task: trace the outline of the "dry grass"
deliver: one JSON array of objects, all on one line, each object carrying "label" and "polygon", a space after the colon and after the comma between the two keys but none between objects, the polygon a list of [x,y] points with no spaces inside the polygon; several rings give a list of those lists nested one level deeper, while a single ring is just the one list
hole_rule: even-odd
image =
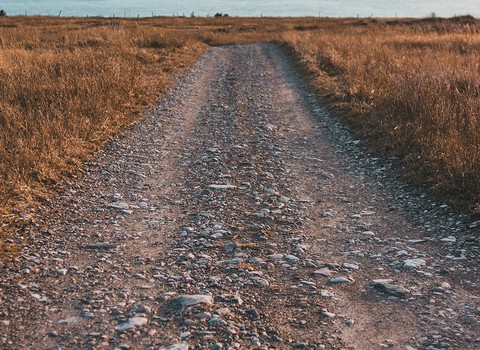
[{"label": "dry grass", "polygon": [[428,183],[442,199],[474,210],[480,199],[480,69],[478,58],[480,51],[480,25],[470,17],[449,21],[431,20],[390,22],[386,21],[362,22],[300,34],[292,32],[285,33],[284,38],[312,80],[319,93],[330,106],[338,111],[337,115],[351,125],[358,136],[368,140],[370,149],[385,156],[399,157],[407,168],[407,177],[417,182]]},{"label": "dry grass", "polygon": [[47,200],[59,182],[75,172],[89,154],[113,135],[136,120],[172,82],[174,77],[189,68],[208,46],[274,40],[289,50],[332,110],[351,125],[354,131],[369,139],[372,150],[405,160],[413,179],[430,182],[438,191],[473,207],[480,199],[480,115],[480,72],[478,57],[480,48],[479,25],[470,18],[454,21],[426,20],[422,21],[348,20],[304,18],[295,19],[241,18],[156,18],[137,20],[117,20],[113,27],[110,20],[100,18],[76,19],[0,17],[0,194],[0,222],[6,222],[40,201]]},{"label": "dry grass", "polygon": [[8,236],[8,232],[20,227],[30,209],[49,198],[58,188],[59,184],[78,169],[84,159],[100,145],[124,127],[136,121],[143,111],[154,103],[159,96],[173,81],[173,77],[184,71],[195,62],[207,46],[188,34],[178,33],[172,34],[170,29],[146,27],[132,23],[113,29],[106,20],[60,20],[44,18],[0,18],[0,131],[0,238]]}]

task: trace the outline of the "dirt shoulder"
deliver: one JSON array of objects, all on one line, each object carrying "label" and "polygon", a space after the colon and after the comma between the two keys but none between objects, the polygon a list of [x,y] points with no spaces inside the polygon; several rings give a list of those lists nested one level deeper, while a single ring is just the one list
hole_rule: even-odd
[{"label": "dirt shoulder", "polygon": [[138,125],[108,147],[88,164],[83,174],[32,229],[22,255],[1,266],[1,344],[6,349],[53,348],[122,349],[202,349],[433,349],[437,348],[472,349],[479,347],[478,241],[448,209],[407,188],[397,181],[388,166],[363,154],[356,141],[320,107],[280,50],[269,43],[211,49],[187,76]]}]

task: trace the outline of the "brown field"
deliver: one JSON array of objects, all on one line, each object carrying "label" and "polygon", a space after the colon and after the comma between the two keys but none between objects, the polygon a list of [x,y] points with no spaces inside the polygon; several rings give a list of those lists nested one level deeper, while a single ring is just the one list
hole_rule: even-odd
[{"label": "brown field", "polygon": [[409,20],[381,20],[306,18],[290,19],[246,18],[154,18],[137,20],[92,18],[76,19],[37,17],[2,17],[0,21],[0,208],[4,231],[36,205],[45,202],[78,170],[84,159],[111,137],[137,120],[173,82],[173,78],[188,69],[209,46],[273,40],[287,50],[305,73],[330,110],[350,125],[355,134],[365,140],[370,151],[389,157],[397,157],[408,179],[429,184],[436,195],[455,204],[460,209],[475,212],[480,199],[480,35],[480,23],[472,18]]}]

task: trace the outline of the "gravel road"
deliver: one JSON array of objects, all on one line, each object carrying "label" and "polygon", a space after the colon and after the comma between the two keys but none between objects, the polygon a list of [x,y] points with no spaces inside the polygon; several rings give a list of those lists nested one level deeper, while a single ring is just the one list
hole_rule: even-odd
[{"label": "gravel road", "polygon": [[1,349],[399,349],[480,349],[480,295],[479,272],[480,242],[476,224],[452,213],[448,206],[433,202],[423,191],[405,186],[396,177],[387,160],[377,160],[363,153],[360,142],[351,138],[346,129],[322,109],[280,49],[270,43],[211,48],[198,63],[140,122],[108,145],[88,162],[80,178],[72,180],[65,192],[32,214],[32,223],[6,243],[26,242],[16,258],[1,265],[0,344]]}]

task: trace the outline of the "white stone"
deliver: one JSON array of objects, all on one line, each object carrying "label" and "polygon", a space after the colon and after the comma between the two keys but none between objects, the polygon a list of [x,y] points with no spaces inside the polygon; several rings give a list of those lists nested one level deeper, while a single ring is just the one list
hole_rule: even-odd
[{"label": "white stone", "polygon": [[148,323],[148,319],[147,319],[143,317],[135,317],[131,318],[127,321],[118,325],[115,330],[122,332],[123,331],[127,331],[135,328],[140,327]]},{"label": "white stone", "polygon": [[409,260],[405,260],[403,264],[403,268],[408,269],[420,267],[426,265],[426,261],[423,259],[407,259]]},{"label": "white stone", "polygon": [[213,184],[212,184],[208,186],[210,189],[222,190],[229,189],[233,189],[238,187],[234,185],[233,185]]}]

